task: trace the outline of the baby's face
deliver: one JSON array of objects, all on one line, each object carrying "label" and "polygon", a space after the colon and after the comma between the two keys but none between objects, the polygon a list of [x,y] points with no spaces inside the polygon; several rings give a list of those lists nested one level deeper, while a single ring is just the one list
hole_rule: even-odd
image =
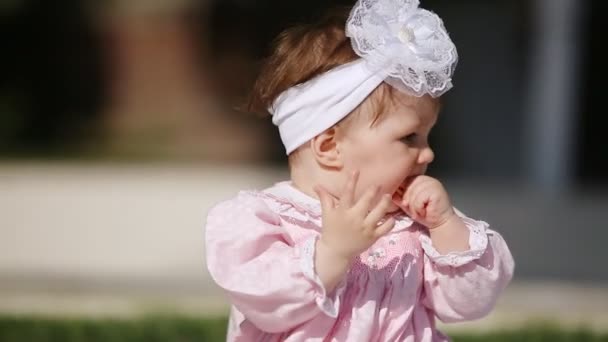
[{"label": "baby's face", "polygon": [[[381,187],[378,199],[381,194],[393,194],[410,177],[424,174],[429,163],[433,162],[434,154],[428,144],[428,136],[437,119],[439,108],[439,102],[427,96],[420,98],[399,94],[402,98],[390,105],[386,106],[386,111],[380,119],[371,128],[369,121],[362,119],[352,123],[347,129],[340,144],[340,152],[345,163],[345,175],[349,175],[353,170],[358,170],[360,174],[355,197],[360,197],[367,189],[373,186]],[[361,110],[371,110],[370,106],[363,106]],[[393,205],[391,211],[397,210],[397,206]],[[371,115],[362,115],[363,118]]]}]

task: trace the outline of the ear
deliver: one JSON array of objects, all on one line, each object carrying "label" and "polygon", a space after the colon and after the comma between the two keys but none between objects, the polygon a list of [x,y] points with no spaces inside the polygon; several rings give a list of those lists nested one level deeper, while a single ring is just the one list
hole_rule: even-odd
[{"label": "ear", "polygon": [[310,140],[310,148],[316,161],[322,166],[327,168],[338,169],[342,168],[343,164],[341,157],[340,150],[339,152],[338,136],[336,127],[332,127],[323,132]]}]

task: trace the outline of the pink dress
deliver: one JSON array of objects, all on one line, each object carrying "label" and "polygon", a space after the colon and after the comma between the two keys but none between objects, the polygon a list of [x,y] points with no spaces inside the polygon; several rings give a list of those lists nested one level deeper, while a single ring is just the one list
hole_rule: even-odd
[{"label": "pink dress", "polygon": [[225,290],[232,304],[227,335],[227,341],[448,341],[447,337],[435,329],[435,316],[445,323],[477,319],[491,312],[498,297],[512,278],[515,263],[506,243],[498,233],[489,229],[487,223],[471,219],[458,212],[470,230],[470,251],[441,255],[435,250],[425,229],[404,215],[398,215],[394,229],[379,240],[356,260],[341,283],[330,293],[326,292],[314,269],[315,242],[321,232],[321,209],[319,201],[304,194],[285,181],[263,191],[240,192],[235,198],[217,204],[208,214],[206,232],[207,267],[215,282]]}]

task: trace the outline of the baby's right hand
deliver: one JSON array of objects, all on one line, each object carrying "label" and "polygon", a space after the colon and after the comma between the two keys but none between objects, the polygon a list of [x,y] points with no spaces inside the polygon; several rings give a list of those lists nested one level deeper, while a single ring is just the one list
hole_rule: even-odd
[{"label": "baby's right hand", "polygon": [[354,198],[355,189],[358,178],[358,172],[354,172],[348,181],[338,199],[334,199],[321,185],[314,188],[321,201],[323,226],[319,243],[323,244],[338,257],[342,257],[350,260],[366,250],[377,240],[392,229],[395,223],[394,219],[390,218],[379,225],[379,221],[385,216],[392,203],[391,195],[385,194],[377,204],[372,207],[372,202],[378,193],[378,186],[366,191],[357,202]]}]

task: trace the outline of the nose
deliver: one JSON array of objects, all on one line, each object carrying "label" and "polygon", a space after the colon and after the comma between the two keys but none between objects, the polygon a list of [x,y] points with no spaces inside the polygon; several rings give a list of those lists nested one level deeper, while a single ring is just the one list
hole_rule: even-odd
[{"label": "nose", "polygon": [[418,163],[421,164],[430,164],[434,159],[434,152],[428,145],[421,150],[419,155],[418,158]]}]

